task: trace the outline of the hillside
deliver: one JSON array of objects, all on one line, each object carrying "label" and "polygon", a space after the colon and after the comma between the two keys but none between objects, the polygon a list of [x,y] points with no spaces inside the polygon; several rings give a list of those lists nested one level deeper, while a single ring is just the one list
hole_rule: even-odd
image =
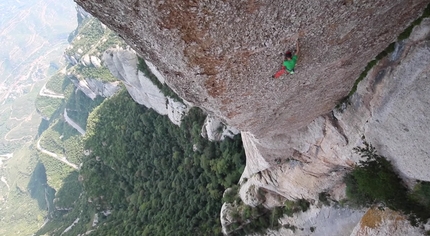
[{"label": "hillside", "polygon": [[[181,235],[197,232],[202,235],[216,235],[220,233],[219,210],[223,190],[237,182],[244,167],[244,154],[240,138],[214,143],[208,142],[199,135],[205,116],[197,107],[185,117],[180,127],[173,124],[168,118],[137,104],[124,90],[105,101],[90,114],[84,142],[87,154],[83,159],[83,164],[79,172],[84,191],[74,202],[74,208],[68,212],[62,212],[37,233],[37,235],[49,232],[54,236],[63,232],[73,236],[79,233],[92,232],[96,235],[118,235],[119,233],[127,235],[153,235],[158,234],[167,235],[176,232]],[[59,190],[67,193],[69,186],[65,185]],[[70,230],[66,230],[76,219],[77,223]],[[121,111],[127,110],[126,115]],[[113,131],[117,135],[110,135]]]}]

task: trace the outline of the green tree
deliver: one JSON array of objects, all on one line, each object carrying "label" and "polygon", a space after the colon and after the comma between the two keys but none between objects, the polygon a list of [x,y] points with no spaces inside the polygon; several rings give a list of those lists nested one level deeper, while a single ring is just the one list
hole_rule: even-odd
[{"label": "green tree", "polygon": [[364,140],[364,147],[357,147],[353,149],[367,160],[362,161],[344,178],[347,186],[346,191],[348,199],[353,203],[359,206],[368,206],[377,203],[383,203],[391,209],[400,211],[409,215],[410,220],[413,225],[417,225],[417,219],[423,222],[430,218],[430,208],[423,202],[413,196],[418,192],[409,193],[405,185],[395,171],[392,165],[385,157],[378,155],[375,148]]},{"label": "green tree", "polygon": [[382,202],[393,208],[402,202],[405,202],[406,198],[407,189],[403,184],[401,180],[395,172],[390,162],[382,156],[378,155],[374,147],[368,143],[364,141],[364,147],[357,147],[353,149],[367,160],[359,162],[361,163],[348,175],[346,177],[347,190],[346,190],[348,199],[360,205],[366,205],[378,202]]}]

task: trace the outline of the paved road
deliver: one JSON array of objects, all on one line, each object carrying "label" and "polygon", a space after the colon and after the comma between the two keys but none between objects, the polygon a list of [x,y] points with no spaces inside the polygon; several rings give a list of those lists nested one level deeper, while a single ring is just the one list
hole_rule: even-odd
[{"label": "paved road", "polygon": [[67,123],[77,130],[81,135],[85,135],[85,130],[82,128],[67,115],[67,110],[65,107],[64,112],[64,116],[66,123]]}]

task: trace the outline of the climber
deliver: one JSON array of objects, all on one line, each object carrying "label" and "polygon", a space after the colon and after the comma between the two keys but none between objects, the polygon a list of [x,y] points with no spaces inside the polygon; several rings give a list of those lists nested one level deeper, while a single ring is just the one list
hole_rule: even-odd
[{"label": "climber", "polygon": [[293,54],[289,51],[286,52],[285,57],[282,68],[274,75],[273,74],[273,78],[278,78],[282,75],[287,71],[291,74],[294,74],[294,69],[298,58],[299,50],[299,43],[297,38],[296,45],[296,50],[295,55],[291,55]]}]

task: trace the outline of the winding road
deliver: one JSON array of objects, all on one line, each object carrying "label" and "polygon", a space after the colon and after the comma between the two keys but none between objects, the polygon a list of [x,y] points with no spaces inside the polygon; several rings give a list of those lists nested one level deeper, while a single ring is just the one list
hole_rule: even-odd
[{"label": "winding road", "polygon": [[30,122],[32,118],[34,112],[33,112],[27,116],[25,116],[21,118],[11,117],[12,113],[12,109],[11,108],[11,113],[9,116],[9,120],[12,120],[21,121],[20,123],[16,125],[12,128],[5,134],[3,138],[5,141],[12,142],[19,141],[28,138],[30,141],[33,137],[33,135],[25,135],[19,138],[10,138],[9,140],[8,135],[13,132],[14,132],[16,128],[20,127],[23,123]]},{"label": "winding road", "polygon": [[40,138],[37,142],[37,149],[43,153],[52,157],[59,161],[60,161],[69,166],[73,168],[74,169],[78,170],[79,169],[77,165],[70,162],[69,162],[65,156],[60,156],[55,153],[49,151],[41,147],[40,142]]},{"label": "winding road", "polygon": [[63,94],[59,94],[52,91],[46,88],[46,83],[42,88],[39,93],[40,96],[44,96],[54,98],[64,99],[64,95]]}]

